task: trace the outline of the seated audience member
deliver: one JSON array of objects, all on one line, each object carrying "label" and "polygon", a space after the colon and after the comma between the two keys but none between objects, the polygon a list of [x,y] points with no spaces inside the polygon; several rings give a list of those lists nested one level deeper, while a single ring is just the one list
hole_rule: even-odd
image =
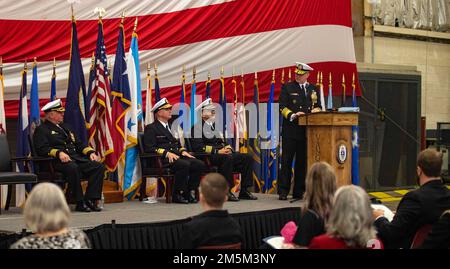
[{"label": "seated audience member", "polygon": [[328,164],[324,162],[314,163],[307,175],[306,180],[306,191],[304,195],[305,204],[303,205],[301,218],[298,224],[297,231],[293,239],[294,247],[308,247],[312,238],[325,233],[325,223],[329,216],[333,200],[334,194],[336,190],[336,177],[333,168]]},{"label": "seated audience member", "polygon": [[433,225],[431,232],[427,237],[424,242],[419,248],[426,249],[450,249],[450,210],[447,210],[441,217],[438,222]]},{"label": "seated audience member", "polygon": [[33,188],[26,202],[24,210],[25,225],[35,234],[22,238],[11,246],[12,249],[86,249],[90,248],[90,243],[86,234],[81,231],[73,229],[69,229],[68,225],[70,217],[70,211],[64,195],[62,191],[57,185],[50,183],[40,183]]},{"label": "seated audience member", "polygon": [[193,217],[191,221],[185,224],[183,227],[182,237],[180,241],[180,247],[183,249],[192,249],[209,246],[218,246],[241,243],[242,239],[239,224],[230,217],[227,210],[223,210],[223,204],[227,199],[228,189],[228,185],[224,177],[217,173],[211,173],[206,175],[200,184],[200,203],[204,210],[202,214]]},{"label": "seated audience member", "polygon": [[361,188],[357,186],[351,185],[349,186],[344,186],[338,189],[335,195],[329,218],[326,225],[327,233],[313,238],[309,247],[311,249],[361,249],[373,247],[376,248],[383,248],[382,243],[376,237],[376,231],[373,225],[373,221],[371,204],[367,193]]},{"label": "seated audience member", "polygon": [[373,213],[376,220],[375,225],[378,231],[378,236],[383,242],[386,248],[410,248],[414,237],[417,231],[424,225],[432,225],[437,222],[444,211],[450,208],[450,192],[444,184],[441,178],[442,154],[432,149],[426,149],[419,154],[417,161],[417,172],[420,188],[405,195],[400,202],[392,222],[389,222],[383,215],[383,211],[376,209]]}]

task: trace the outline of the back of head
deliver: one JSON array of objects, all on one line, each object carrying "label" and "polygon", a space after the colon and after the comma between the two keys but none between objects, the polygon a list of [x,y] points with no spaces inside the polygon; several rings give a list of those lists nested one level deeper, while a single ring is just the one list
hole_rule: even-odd
[{"label": "back of head", "polygon": [[419,153],[417,160],[417,165],[427,177],[439,177],[441,176],[441,172],[443,160],[443,157],[441,153],[433,149],[426,149]]},{"label": "back of head", "polygon": [[221,174],[215,173],[208,173],[205,177],[200,184],[200,193],[207,205],[211,207],[217,208],[221,208],[226,200],[228,191],[228,185],[225,179]]},{"label": "back of head", "polygon": [[366,248],[369,240],[374,239],[376,234],[373,222],[372,210],[369,198],[366,192],[360,187],[352,185],[340,187],[337,191],[334,198],[333,205],[327,226],[327,232],[332,236],[344,240],[349,247],[362,248]]},{"label": "back of head", "polygon": [[29,229],[36,233],[57,232],[68,226],[70,215],[70,210],[68,206],[64,195],[61,189],[57,185],[50,183],[40,183],[33,188],[26,202],[24,210],[25,223]]},{"label": "back of head", "polygon": [[308,209],[312,210],[318,214],[324,219],[327,219],[331,208],[334,195],[336,188],[336,178],[334,170],[328,163],[324,162],[319,162],[313,164],[308,173],[306,179],[306,189],[304,198],[305,202],[304,209]]}]

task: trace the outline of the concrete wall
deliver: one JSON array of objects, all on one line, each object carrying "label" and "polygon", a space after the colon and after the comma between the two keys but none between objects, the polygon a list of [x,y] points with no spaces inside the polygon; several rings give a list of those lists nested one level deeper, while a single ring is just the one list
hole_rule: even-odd
[{"label": "concrete wall", "polygon": [[[426,129],[436,129],[436,122],[450,122],[450,44],[427,41],[414,40],[398,37],[394,38],[386,37],[374,37],[374,50],[372,50],[372,40],[370,28],[370,19],[366,19],[363,23],[365,26],[365,31],[361,32],[360,27],[361,25],[361,17],[364,21],[363,12],[369,17],[371,13],[370,6],[364,3],[368,0],[352,0],[352,6],[353,20],[355,32],[355,50],[357,62],[372,63],[372,51],[374,51],[374,64],[381,64],[407,66],[416,67],[422,74],[422,95],[421,106],[422,116],[425,116],[427,121]],[[363,9],[361,4],[365,4]]]}]

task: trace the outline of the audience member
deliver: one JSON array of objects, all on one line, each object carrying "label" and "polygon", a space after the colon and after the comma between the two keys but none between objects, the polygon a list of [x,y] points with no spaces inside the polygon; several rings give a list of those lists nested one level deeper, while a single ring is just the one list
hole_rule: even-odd
[{"label": "audience member", "polygon": [[293,242],[296,247],[308,247],[312,238],[325,233],[325,223],[329,216],[333,200],[334,194],[336,190],[336,178],[334,170],[328,163],[322,162],[318,162],[313,165],[307,175],[306,180],[306,191],[304,195],[305,203],[302,208],[302,215],[298,225],[297,231],[293,239]]},{"label": "audience member", "polygon": [[335,195],[329,218],[326,225],[327,233],[323,235],[313,238],[309,247],[311,249],[353,249],[376,248],[383,248],[382,243],[376,237],[376,231],[373,225],[372,209],[368,195],[363,189],[357,186],[352,185],[348,186],[344,186],[338,189]]},{"label": "audience member", "polygon": [[239,224],[230,217],[227,210],[223,210],[223,205],[227,199],[228,189],[228,185],[224,177],[217,173],[211,173],[206,175],[200,184],[200,203],[204,210],[204,213],[193,217],[192,220],[184,225],[180,245],[181,249],[193,249],[201,247],[214,246],[218,246],[241,243],[242,239]]},{"label": "audience member", "polygon": [[386,248],[409,248],[418,229],[425,225],[432,225],[437,222],[444,211],[450,209],[450,192],[444,184],[441,178],[442,154],[432,149],[426,149],[419,154],[417,161],[417,170],[419,189],[410,192],[405,195],[400,202],[392,222],[390,222],[384,217],[382,210],[375,210],[373,213],[376,220],[375,225],[378,231],[378,236],[383,242]]},{"label": "audience member", "polygon": [[88,237],[81,231],[73,229],[69,229],[68,225],[70,217],[70,211],[64,195],[62,191],[58,186],[51,183],[40,183],[33,188],[25,204],[24,212],[25,224],[34,234],[23,238],[18,241],[11,246],[12,249],[85,249],[90,248],[90,243]]}]

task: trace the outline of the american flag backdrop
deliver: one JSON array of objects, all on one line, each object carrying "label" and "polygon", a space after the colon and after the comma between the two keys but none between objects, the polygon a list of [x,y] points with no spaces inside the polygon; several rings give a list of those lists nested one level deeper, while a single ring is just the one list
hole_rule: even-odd
[{"label": "american flag backdrop", "polygon": [[[211,72],[211,98],[218,103],[220,68],[225,67],[225,91],[232,91],[231,77],[233,68],[244,71],[244,78],[247,100],[253,100],[253,72],[258,72],[261,103],[268,100],[272,75],[272,70],[276,69],[275,101],[279,95],[281,72],[293,68],[296,61],[308,63],[316,70],[311,77],[311,83],[315,83],[316,71],[323,71],[324,85],[328,85],[328,73],[333,73],[333,95],[340,95],[342,90],[341,81],[342,75],[346,76],[347,88],[351,87],[352,74],[357,72],[353,40],[350,0],[150,0],[146,1],[132,0],[109,0],[91,1],[83,0],[74,6],[82,65],[87,80],[91,61],[90,57],[95,50],[98,27],[98,19],[94,13],[95,7],[103,7],[107,11],[103,18],[104,48],[105,56],[113,62],[117,41],[117,27],[120,23],[122,11],[127,11],[124,23],[125,41],[125,51],[129,49],[135,18],[139,19],[138,27],[142,85],[146,85],[146,63],[158,63],[158,74],[161,90],[161,96],[173,103],[179,102],[179,79],[182,65],[188,70],[197,67],[197,94],[204,95],[208,71]],[[35,56],[39,64],[39,86],[42,105],[50,95],[53,58],[56,58],[58,75],[56,96],[63,99],[66,95],[70,53],[71,19],[70,6],[66,1],[54,0],[41,1],[27,0],[3,0],[0,12],[0,56],[4,57],[5,109],[7,118],[17,117],[17,108],[21,79],[20,73],[25,60],[31,61]],[[228,103],[233,103],[233,92],[226,94]],[[191,85],[186,86],[186,97],[190,97]],[[361,92],[357,86],[357,96]]]}]

